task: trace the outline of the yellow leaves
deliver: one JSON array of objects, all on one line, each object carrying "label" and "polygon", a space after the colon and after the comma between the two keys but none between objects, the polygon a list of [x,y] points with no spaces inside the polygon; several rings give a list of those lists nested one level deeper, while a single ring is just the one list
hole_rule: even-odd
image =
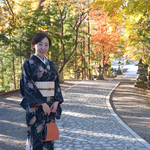
[{"label": "yellow leaves", "polygon": [[138,14],[133,14],[125,18],[127,19],[124,21],[125,25],[132,26],[132,25],[137,23],[143,16],[144,15],[140,13],[137,15]]},{"label": "yellow leaves", "polygon": [[93,7],[100,8],[104,8],[106,12],[108,12],[110,16],[112,16],[117,13],[119,9],[123,2],[123,0],[112,0],[114,1],[110,0],[95,0],[91,5],[93,9]]},{"label": "yellow leaves", "polygon": [[22,1],[18,0],[14,0],[14,5],[13,9],[14,13],[18,14],[22,9],[27,8],[30,6],[32,9],[33,10],[37,9],[37,8],[39,1],[37,0],[38,1],[32,0],[26,0]]},{"label": "yellow leaves", "polygon": [[6,30],[3,26],[0,26],[0,29],[1,33],[5,34]]},{"label": "yellow leaves", "polygon": [[127,19],[124,21],[124,32],[123,39],[126,40],[132,39],[130,40],[138,39],[139,37],[137,35],[136,31],[132,29],[135,27],[136,23],[140,22],[139,21],[143,16],[144,15],[140,13],[137,15],[136,13],[131,15],[125,18]]},{"label": "yellow leaves", "polygon": [[135,36],[131,36],[130,39],[134,40],[132,39],[136,39],[140,38],[136,35]]}]

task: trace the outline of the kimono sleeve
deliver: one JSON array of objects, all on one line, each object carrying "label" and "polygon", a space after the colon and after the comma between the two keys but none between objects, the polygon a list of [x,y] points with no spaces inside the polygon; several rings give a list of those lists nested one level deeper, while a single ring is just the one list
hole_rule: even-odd
[{"label": "kimono sleeve", "polygon": [[37,106],[41,104],[46,102],[46,98],[42,96],[42,95],[38,89],[35,85],[33,80],[31,78],[31,71],[29,66],[28,61],[26,61],[23,66],[22,71],[22,73],[20,81],[20,91],[23,98],[22,102],[20,104],[25,110],[27,106],[28,107],[32,107]]},{"label": "kimono sleeve", "polygon": [[55,80],[55,99],[54,97],[55,101],[59,101],[59,104],[63,103],[64,99],[63,101],[63,98],[61,90],[59,83],[59,79],[58,72]]}]

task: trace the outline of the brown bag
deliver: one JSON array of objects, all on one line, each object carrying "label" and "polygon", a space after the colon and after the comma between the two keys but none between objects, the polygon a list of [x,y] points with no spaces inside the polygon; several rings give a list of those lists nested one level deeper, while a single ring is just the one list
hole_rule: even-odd
[{"label": "brown bag", "polygon": [[[48,141],[58,140],[59,138],[59,131],[57,125],[54,123],[46,123],[45,127],[44,128],[41,132],[41,136],[40,140],[43,142]],[[48,119],[48,116],[47,117]]]}]

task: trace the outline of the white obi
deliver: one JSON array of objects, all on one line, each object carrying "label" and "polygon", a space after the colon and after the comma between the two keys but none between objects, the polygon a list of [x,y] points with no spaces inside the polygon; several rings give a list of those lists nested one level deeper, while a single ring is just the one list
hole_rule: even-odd
[{"label": "white obi", "polygon": [[35,84],[43,96],[43,97],[47,97],[54,96],[55,88],[55,82],[53,81],[36,81]]}]

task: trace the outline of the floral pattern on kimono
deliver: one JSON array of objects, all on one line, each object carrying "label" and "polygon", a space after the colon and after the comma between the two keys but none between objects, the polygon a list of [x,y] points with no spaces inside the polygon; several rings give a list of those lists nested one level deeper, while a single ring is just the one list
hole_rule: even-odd
[{"label": "floral pattern on kimono", "polygon": [[[63,102],[63,98],[60,87],[59,83],[59,79],[57,71],[55,68],[54,64],[49,60],[45,58],[46,60],[46,64],[43,63],[37,56],[33,55],[31,55],[30,59],[29,59],[25,61],[22,69],[22,73],[20,81],[20,91],[23,98],[20,104],[26,111],[26,123],[28,127],[27,136],[28,134],[28,139],[30,147],[31,150],[44,150],[42,149],[53,150],[54,148],[54,143],[53,141],[45,142],[41,142],[40,140],[40,136],[41,132],[44,127],[46,119],[41,104],[43,103],[47,103],[50,107],[55,101],[59,101],[58,107],[56,113],[50,113],[49,118],[49,122],[55,122],[55,118],[59,119],[61,115],[61,108],[60,104]],[[38,89],[35,84],[36,81],[54,81],[55,83],[55,92],[54,96],[48,97],[43,97],[41,93]]]}]

